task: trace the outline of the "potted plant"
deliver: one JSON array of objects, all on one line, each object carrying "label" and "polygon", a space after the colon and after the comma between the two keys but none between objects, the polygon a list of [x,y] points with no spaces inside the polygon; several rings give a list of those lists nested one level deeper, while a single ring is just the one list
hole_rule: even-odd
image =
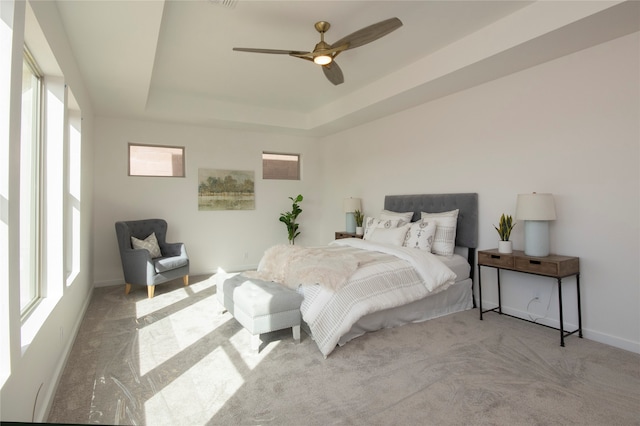
[{"label": "potted plant", "polygon": [[298,223],[295,222],[298,216],[302,211],[298,204],[303,201],[303,197],[300,193],[296,198],[290,197],[289,198],[293,202],[291,211],[287,212],[281,214],[279,220],[285,224],[287,228],[288,236],[288,240],[291,245],[293,245],[296,237],[301,233],[298,230]]},{"label": "potted plant", "polygon": [[503,213],[500,218],[499,225],[494,227],[498,233],[500,237],[500,239],[498,247],[498,251],[505,254],[512,253],[512,242],[509,240],[511,232],[515,225],[511,216]]},{"label": "potted plant", "polygon": [[356,224],[356,235],[363,235],[363,223],[364,217],[363,213],[359,210],[355,209],[354,216]]}]

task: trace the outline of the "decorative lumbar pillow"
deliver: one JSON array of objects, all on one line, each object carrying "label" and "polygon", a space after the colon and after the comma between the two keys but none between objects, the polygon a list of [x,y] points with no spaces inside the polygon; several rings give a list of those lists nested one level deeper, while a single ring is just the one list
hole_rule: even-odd
[{"label": "decorative lumbar pillow", "polygon": [[456,229],[459,210],[457,209],[452,211],[437,213],[429,213],[421,212],[422,221],[432,221],[436,223],[436,230],[431,251],[435,254],[447,256],[453,255],[455,246]]},{"label": "decorative lumbar pillow", "polygon": [[401,219],[380,219],[372,217],[366,217],[364,224],[365,228],[363,238],[365,240],[369,239],[374,229],[381,228],[396,228],[400,225],[406,223]]},{"label": "decorative lumbar pillow", "polygon": [[382,210],[380,214],[380,219],[402,219],[405,223],[410,223],[412,219],[414,213],[412,212],[395,212],[387,210]]},{"label": "decorative lumbar pillow", "polygon": [[430,222],[421,220],[410,224],[404,241],[403,246],[411,248],[415,248],[431,252],[436,230],[436,223],[433,221]]},{"label": "decorative lumbar pillow", "polygon": [[408,224],[395,228],[375,228],[371,234],[369,241],[397,246],[402,246],[406,235],[409,228],[409,224]]},{"label": "decorative lumbar pillow", "polygon": [[131,238],[131,242],[134,249],[144,249],[148,250],[152,258],[156,258],[162,256],[155,233],[154,231],[153,233],[143,240],[138,239],[132,236]]}]

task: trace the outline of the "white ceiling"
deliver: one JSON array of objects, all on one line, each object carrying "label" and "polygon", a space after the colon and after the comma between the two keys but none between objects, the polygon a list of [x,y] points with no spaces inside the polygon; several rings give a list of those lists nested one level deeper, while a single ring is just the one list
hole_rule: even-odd
[{"label": "white ceiling", "polygon": [[[134,1],[76,0],[55,0],[71,46],[97,115],[209,125],[267,129],[323,135],[335,132],[504,75],[640,29],[639,2],[595,1],[312,1],[238,1],[234,8],[225,7],[208,0],[138,0]],[[330,83],[316,64],[284,55],[272,55],[231,51],[233,47],[245,47],[310,51],[320,39],[312,24],[322,19],[332,24],[324,40],[330,43],[361,28],[394,16],[403,21],[403,27],[372,43],[343,53],[337,59],[346,81],[337,87]]]}]

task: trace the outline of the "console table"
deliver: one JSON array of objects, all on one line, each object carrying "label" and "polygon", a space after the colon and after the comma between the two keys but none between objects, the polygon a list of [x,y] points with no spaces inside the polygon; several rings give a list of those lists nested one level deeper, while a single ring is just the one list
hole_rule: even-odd
[{"label": "console table", "polygon": [[363,235],[359,235],[354,233],[350,233],[342,231],[339,231],[335,232],[335,239],[352,238],[357,238],[362,239],[363,237]]},{"label": "console table", "polygon": [[[560,344],[565,347],[564,338],[577,332],[582,339],[582,322],[581,318],[579,257],[552,255],[545,257],[533,257],[525,255],[523,251],[515,251],[510,254],[499,253],[497,249],[491,250],[483,250],[478,252],[478,280],[479,300],[480,320],[483,320],[483,313],[496,311],[500,314],[537,324],[560,331]],[[547,277],[557,279],[558,287],[559,315],[560,329],[512,315],[502,313],[500,271],[501,269]],[[562,294],[562,278],[576,276],[578,324],[578,329],[565,333],[564,326]],[[497,271],[498,304],[496,308],[483,311],[482,302],[481,267],[494,267]]]}]

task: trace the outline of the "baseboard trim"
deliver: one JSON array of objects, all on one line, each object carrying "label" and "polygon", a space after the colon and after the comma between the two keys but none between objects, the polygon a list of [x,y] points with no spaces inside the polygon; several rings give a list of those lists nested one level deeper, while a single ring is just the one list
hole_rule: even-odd
[{"label": "baseboard trim", "polygon": [[[636,342],[616,336],[585,328],[583,324],[583,337],[591,340],[621,349],[640,354],[640,342]],[[511,308],[503,305],[502,310],[504,313],[526,319],[530,318],[528,312],[523,311]],[[548,318],[539,318],[536,322],[542,325],[546,325],[555,328],[559,328],[559,320]],[[564,329],[570,331],[578,328],[578,325],[571,322],[564,322]],[[483,301],[483,310],[497,308],[497,304],[493,303],[487,303]],[[491,312],[487,314],[493,315]]]},{"label": "baseboard trim", "polygon": [[35,417],[39,423],[46,423],[50,413],[58,386],[63,374],[81,325],[92,298],[93,292],[93,288],[90,288],[88,294],[78,315],[72,330],[72,335],[74,337],[69,339],[63,349],[61,356],[54,372],[51,383],[54,385],[48,387],[46,394],[45,403],[41,406],[45,408]]}]

